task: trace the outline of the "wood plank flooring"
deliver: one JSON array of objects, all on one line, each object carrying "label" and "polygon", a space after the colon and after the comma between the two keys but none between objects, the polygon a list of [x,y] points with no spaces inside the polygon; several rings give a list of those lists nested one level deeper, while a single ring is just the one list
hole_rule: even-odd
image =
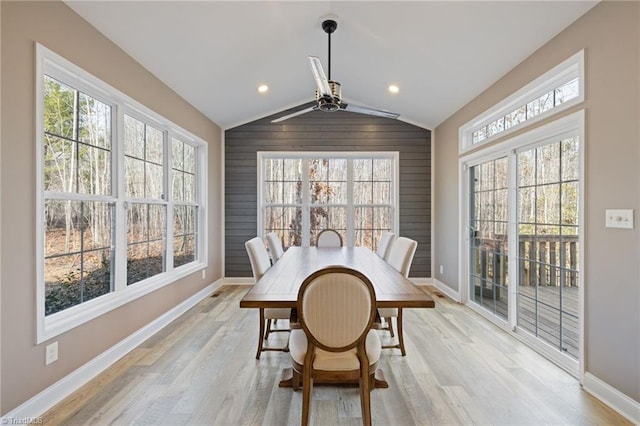
[{"label": "wood plank flooring", "polygon": [[[277,387],[282,369],[289,366],[289,355],[281,352],[263,352],[261,360],[255,360],[258,323],[257,309],[239,309],[239,300],[249,287],[229,286],[221,289],[155,335],[86,385],[43,415],[44,424],[77,425],[296,425],[300,423],[301,392]],[[384,350],[380,365],[391,387],[371,391],[373,423],[379,425],[456,425],[463,424],[522,425],[560,424],[565,425],[631,425],[624,418],[583,391],[575,379],[470,310],[445,298],[435,297],[436,309],[405,309],[405,340],[408,356],[402,357],[398,350]],[[359,395],[356,387],[314,386],[311,415],[313,425],[342,425],[361,424]],[[283,344],[286,333],[275,333],[268,338],[272,345]],[[387,332],[381,332],[384,340],[389,339]]]}]

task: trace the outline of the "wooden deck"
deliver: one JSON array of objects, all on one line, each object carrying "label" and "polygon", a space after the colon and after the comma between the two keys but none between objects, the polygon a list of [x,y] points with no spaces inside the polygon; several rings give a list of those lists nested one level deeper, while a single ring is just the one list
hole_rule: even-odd
[{"label": "wooden deck", "polygon": [[[579,355],[579,287],[533,286],[525,285],[518,288],[518,326],[571,356],[577,359]],[[482,296],[476,291],[476,302],[503,319],[507,320],[508,316],[507,307],[507,287],[500,287],[497,292],[483,291]],[[538,301],[536,304],[536,292]],[[562,288],[562,297],[560,294]]]}]

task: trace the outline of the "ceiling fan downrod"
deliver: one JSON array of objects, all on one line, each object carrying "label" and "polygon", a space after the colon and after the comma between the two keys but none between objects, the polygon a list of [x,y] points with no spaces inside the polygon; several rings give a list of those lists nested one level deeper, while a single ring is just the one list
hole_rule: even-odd
[{"label": "ceiling fan downrod", "polygon": [[322,22],[322,28],[328,35],[328,80],[331,80],[331,35],[337,28],[337,21],[330,19],[328,19]]}]

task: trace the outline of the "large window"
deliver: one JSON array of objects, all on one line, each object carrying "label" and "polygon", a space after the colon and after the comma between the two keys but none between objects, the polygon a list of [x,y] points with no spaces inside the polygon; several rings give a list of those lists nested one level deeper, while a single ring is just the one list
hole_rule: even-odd
[{"label": "large window", "polygon": [[268,233],[274,231],[278,234],[285,247],[295,245],[314,246],[317,234],[324,229],[331,228],[338,231],[346,244],[369,247],[375,250],[378,239],[383,230],[397,230],[397,153],[259,153],[260,174],[259,232]]},{"label": "large window", "polygon": [[42,80],[37,93],[38,117],[38,217],[37,230],[39,251],[37,302],[39,343],[148,292],[204,267],[205,242],[199,237],[204,226],[203,203],[206,144],[45,48],[38,46],[38,74]]}]

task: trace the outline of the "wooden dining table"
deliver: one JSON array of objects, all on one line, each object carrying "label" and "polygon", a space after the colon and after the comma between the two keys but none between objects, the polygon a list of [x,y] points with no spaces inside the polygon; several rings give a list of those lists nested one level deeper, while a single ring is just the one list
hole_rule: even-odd
[{"label": "wooden dining table", "polygon": [[[240,308],[296,308],[298,291],[304,279],[314,272],[328,266],[347,266],[362,273],[372,282],[376,296],[376,307],[381,308],[435,308],[434,300],[367,247],[289,247],[284,254],[243,297],[240,302]],[[388,387],[381,373],[376,371],[376,387]],[[291,371],[287,371],[279,386],[286,387],[291,385],[289,375]]]}]

